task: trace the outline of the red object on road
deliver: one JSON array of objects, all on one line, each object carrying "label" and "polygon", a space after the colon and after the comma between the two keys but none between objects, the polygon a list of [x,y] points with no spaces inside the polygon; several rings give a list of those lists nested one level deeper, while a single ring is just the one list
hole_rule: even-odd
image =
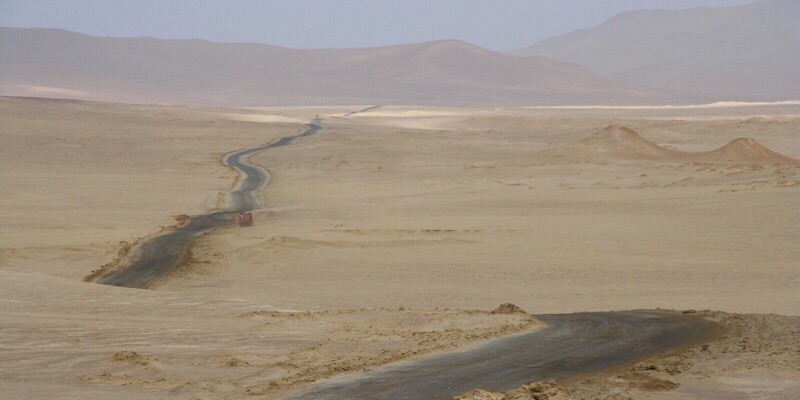
[{"label": "red object on road", "polygon": [[240,227],[251,226],[253,225],[253,220],[252,213],[248,212],[241,212],[243,213],[239,213],[238,220],[238,224]]}]

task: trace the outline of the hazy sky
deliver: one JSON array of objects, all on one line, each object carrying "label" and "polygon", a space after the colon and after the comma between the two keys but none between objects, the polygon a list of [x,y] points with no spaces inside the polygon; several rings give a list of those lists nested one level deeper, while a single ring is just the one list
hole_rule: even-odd
[{"label": "hazy sky", "polygon": [[62,28],[97,36],[154,36],[160,38],[199,38],[223,42],[259,42],[295,48],[344,47],[376,46],[444,39],[459,39],[492,49],[505,50],[525,47],[549,36],[595,25],[618,13],[626,10],[659,8],[680,9],[701,6],[723,6],[749,3],[754,0],[273,0],[269,1],[239,0],[199,0],[195,1],[163,0],[0,0],[0,26]]}]

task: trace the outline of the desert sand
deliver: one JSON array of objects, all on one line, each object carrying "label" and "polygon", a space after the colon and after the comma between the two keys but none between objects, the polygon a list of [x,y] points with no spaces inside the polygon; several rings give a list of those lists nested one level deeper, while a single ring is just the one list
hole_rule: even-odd
[{"label": "desert sand", "polygon": [[[148,106],[5,98],[0,103],[0,185],[3,189],[0,273],[0,392],[28,398],[245,398],[255,394],[270,398],[319,379],[542,327],[523,315],[490,313],[498,304],[512,302],[533,313],[654,308],[719,310],[730,313],[774,313],[790,316],[764,322],[753,316],[761,343],[795,334],[800,310],[799,215],[797,210],[800,106],[794,104],[706,108],[589,109],[581,108],[447,108],[383,107],[357,113],[368,106],[234,109]],[[265,209],[256,211],[254,228],[225,228],[196,240],[190,260],[148,290],[125,289],[81,282],[85,275],[116,258],[119,250],[190,215],[221,208],[236,176],[219,162],[227,152],[267,143],[303,130],[303,122],[320,115],[325,131],[289,146],[253,156],[251,161],[268,169],[273,178],[263,194]],[[681,385],[679,389],[645,394],[686,399],[703,392],[728,398],[769,380],[800,381],[794,358],[776,368],[764,360],[772,352],[789,355],[797,342],[759,350],[760,364],[735,363],[716,369],[713,359],[689,348],[697,372],[664,379]],[[714,345],[739,358],[742,332]],[[754,364],[762,378],[745,380]],[[565,384],[578,397],[581,383]],[[669,374],[660,360],[654,374]],[[708,318],[731,318],[714,310]]]},{"label": "desert sand", "polygon": [[232,229],[197,241],[193,255],[202,262],[176,272],[181,278],[164,281],[160,289],[221,295],[235,293],[290,307],[357,307],[365,303],[381,307],[397,306],[486,308],[507,300],[537,312],[647,308],[699,308],[752,313],[800,314],[797,214],[796,201],[800,187],[796,157],[800,156],[798,106],[790,105],[773,108],[609,110],[517,109],[484,110],[381,108],[344,118],[329,113],[323,133],[281,151],[256,155],[253,161],[269,169],[275,178],[265,192],[266,208],[256,214],[256,226],[246,230]]},{"label": "desert sand", "polygon": [[192,399],[251,398],[256,395],[270,398],[313,381],[437,351],[451,349],[494,337],[539,329],[542,325],[528,315],[495,313],[489,311],[394,309],[347,309],[315,312],[279,309],[264,303],[238,298],[213,298],[156,291],[125,289],[64,279],[41,274],[2,271],[0,275],[2,294],[0,301],[0,355],[0,392],[4,398],[44,399],[48,398],[161,399],[168,397]]},{"label": "desert sand", "polygon": [[5,271],[38,272],[77,280],[87,274],[86,265],[99,266],[113,258],[121,247],[120,242],[133,242],[177,222],[174,217],[208,211],[217,207],[233,184],[237,175],[218,162],[222,156],[231,151],[271,142],[288,132],[302,128],[299,124],[265,124],[237,122],[236,117],[197,108],[157,107],[88,103],[57,100],[27,100],[3,98],[0,154],[3,221],[0,237],[0,264]]}]

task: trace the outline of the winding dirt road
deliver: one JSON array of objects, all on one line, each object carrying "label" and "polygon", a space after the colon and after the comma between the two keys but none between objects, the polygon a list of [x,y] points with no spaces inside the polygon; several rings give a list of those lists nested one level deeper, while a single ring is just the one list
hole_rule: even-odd
[{"label": "winding dirt road", "polygon": [[342,378],[319,384],[287,396],[282,400],[387,400],[391,399],[442,400],[479,388],[494,391],[506,391],[535,381],[576,376],[622,365],[673,349],[709,341],[721,333],[721,328],[712,322],[689,316],[664,313],[635,312],[540,315],[536,317],[548,323],[548,327],[540,331],[496,340],[464,350],[426,357],[413,361],[402,362],[355,376]]},{"label": "winding dirt road", "polygon": [[132,262],[122,268],[116,269],[100,277],[96,281],[103,284],[134,288],[144,288],[176,266],[186,254],[193,239],[217,228],[233,223],[237,212],[254,210],[260,207],[257,192],[263,189],[269,181],[271,175],[264,169],[247,162],[249,155],[270,149],[288,145],[299,139],[313,135],[324,129],[315,118],[308,126],[306,130],[300,134],[284,137],[275,142],[260,147],[238,151],[225,158],[224,163],[236,169],[242,176],[235,190],[231,192],[229,206],[226,210],[200,215],[191,216],[188,223],[180,227],[149,239],[134,248],[135,256]]}]

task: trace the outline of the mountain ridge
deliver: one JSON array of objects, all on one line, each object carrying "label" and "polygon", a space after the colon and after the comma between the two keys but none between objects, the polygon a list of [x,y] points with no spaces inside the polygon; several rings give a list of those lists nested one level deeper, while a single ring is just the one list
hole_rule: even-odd
[{"label": "mountain ridge", "polygon": [[545,39],[533,45],[510,53],[521,56],[546,56],[557,60],[578,63],[618,81],[634,85],[644,85],[671,90],[695,90],[712,93],[745,94],[771,97],[776,100],[800,98],[800,23],[800,2],[788,0],[762,0],[747,4],[724,7],[698,7],[685,10],[637,10],[621,13],[596,26]]},{"label": "mountain ridge", "polygon": [[667,102],[683,103],[716,100],[702,94],[664,91],[616,82],[580,65],[538,57],[518,57],[490,50],[458,40],[446,40],[381,47],[346,49],[291,49],[264,44],[212,42],[200,39],[101,38],[63,30],[27,28],[0,28],[0,52],[7,56],[0,59],[0,95],[71,97],[87,100],[235,106],[379,104],[415,105],[543,105],[576,104],[660,104]]}]

